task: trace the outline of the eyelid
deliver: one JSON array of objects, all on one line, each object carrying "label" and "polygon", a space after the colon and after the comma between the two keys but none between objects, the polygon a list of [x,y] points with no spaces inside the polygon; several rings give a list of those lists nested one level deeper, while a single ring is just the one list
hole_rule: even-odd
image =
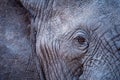
[{"label": "eyelid", "polygon": [[[65,39],[69,40],[72,40],[76,38],[78,36],[88,37],[88,33],[86,31],[82,29],[77,29],[76,31],[72,30],[74,31],[68,33],[68,37]],[[65,36],[67,36],[66,34]]]},{"label": "eyelid", "polygon": [[78,30],[77,33],[76,31],[73,37],[74,38],[78,37],[79,36],[87,37],[87,33],[86,32],[82,30]]}]

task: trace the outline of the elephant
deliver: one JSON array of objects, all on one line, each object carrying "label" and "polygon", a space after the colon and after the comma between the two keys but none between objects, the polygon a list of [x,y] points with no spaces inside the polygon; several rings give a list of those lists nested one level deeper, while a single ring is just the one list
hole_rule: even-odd
[{"label": "elephant", "polygon": [[8,0],[0,0],[0,15],[0,80],[119,80],[120,78],[120,0],[11,0],[11,2]]}]

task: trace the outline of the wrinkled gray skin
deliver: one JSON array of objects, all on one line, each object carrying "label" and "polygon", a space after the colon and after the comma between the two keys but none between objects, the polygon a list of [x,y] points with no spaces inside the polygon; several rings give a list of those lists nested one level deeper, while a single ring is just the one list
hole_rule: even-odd
[{"label": "wrinkled gray skin", "polygon": [[120,78],[120,0],[19,0],[11,0],[11,2],[8,0],[0,0],[0,15],[0,80],[119,80]]}]

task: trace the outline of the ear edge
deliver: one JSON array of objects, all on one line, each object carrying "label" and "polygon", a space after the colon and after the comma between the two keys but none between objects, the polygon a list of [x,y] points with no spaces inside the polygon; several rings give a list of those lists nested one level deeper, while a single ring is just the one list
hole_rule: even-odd
[{"label": "ear edge", "polygon": [[16,0],[19,1],[23,6],[24,7],[29,11],[32,16],[34,16],[39,12],[41,7],[41,3],[39,3],[43,1],[41,0]]}]

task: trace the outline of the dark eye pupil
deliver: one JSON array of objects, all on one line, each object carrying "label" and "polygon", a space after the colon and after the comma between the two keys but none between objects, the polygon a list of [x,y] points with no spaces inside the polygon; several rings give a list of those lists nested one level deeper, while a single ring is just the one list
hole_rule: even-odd
[{"label": "dark eye pupil", "polygon": [[86,39],[83,37],[78,37],[78,39],[77,39],[80,44],[82,44],[86,42]]}]

